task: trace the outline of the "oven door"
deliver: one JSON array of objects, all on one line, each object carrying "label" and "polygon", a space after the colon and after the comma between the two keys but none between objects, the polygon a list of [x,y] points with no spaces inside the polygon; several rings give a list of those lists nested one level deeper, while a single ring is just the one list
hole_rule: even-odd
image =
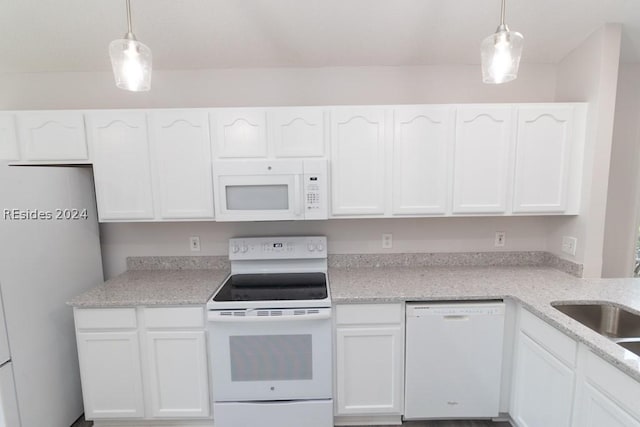
[{"label": "oven door", "polygon": [[332,397],[332,363],[331,308],[314,309],[252,310],[209,311],[210,355],[214,400],[218,402],[229,401],[256,401],[310,399],[327,399]]},{"label": "oven door", "polygon": [[227,160],[214,162],[214,197],[216,220],[221,221],[289,220],[304,219],[303,190],[302,186],[303,174],[303,165],[301,161],[239,161]]}]

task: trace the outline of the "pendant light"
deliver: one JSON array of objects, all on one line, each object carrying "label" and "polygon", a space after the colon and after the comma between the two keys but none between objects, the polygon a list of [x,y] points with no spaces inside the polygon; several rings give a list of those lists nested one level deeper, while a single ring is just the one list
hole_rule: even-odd
[{"label": "pendant light", "polygon": [[508,26],[504,23],[505,17],[505,0],[502,0],[501,13],[501,21],[495,33],[484,39],[481,45],[481,55],[483,82],[490,84],[498,84],[507,82],[516,79],[523,45],[523,38],[522,34],[509,30]]},{"label": "pendant light", "polygon": [[152,64],[151,50],[144,44],[138,41],[134,35],[132,30],[130,0],[126,0],[128,30],[122,39],[118,39],[111,42],[109,46],[109,52],[116,84],[118,88],[135,92],[142,91],[148,91],[150,88]]}]

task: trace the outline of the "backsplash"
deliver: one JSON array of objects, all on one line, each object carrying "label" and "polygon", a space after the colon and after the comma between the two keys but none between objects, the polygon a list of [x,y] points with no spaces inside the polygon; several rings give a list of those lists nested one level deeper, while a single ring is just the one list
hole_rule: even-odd
[{"label": "backsplash", "polygon": [[[452,253],[411,253],[389,254],[329,254],[328,259],[329,267],[338,268],[387,267],[414,267],[419,266],[430,267],[464,267],[493,266],[548,266],[577,277],[582,277],[583,265],[560,258],[550,253],[542,251],[506,251],[504,252],[474,252]],[[148,257],[127,257],[127,270],[186,270],[209,269],[229,269],[228,257],[224,256],[152,256]]]}]

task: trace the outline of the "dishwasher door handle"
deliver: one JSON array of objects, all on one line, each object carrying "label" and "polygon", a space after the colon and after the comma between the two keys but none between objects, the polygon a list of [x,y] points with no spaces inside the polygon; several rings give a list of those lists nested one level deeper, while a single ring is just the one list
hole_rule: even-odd
[{"label": "dishwasher door handle", "polygon": [[456,321],[469,320],[469,316],[465,315],[446,315],[442,317],[445,320],[452,321]]}]

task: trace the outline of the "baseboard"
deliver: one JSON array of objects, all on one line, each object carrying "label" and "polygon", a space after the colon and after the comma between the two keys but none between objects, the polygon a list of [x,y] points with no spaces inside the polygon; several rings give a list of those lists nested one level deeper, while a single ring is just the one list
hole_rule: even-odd
[{"label": "baseboard", "polygon": [[334,426],[365,426],[386,425],[402,425],[402,420],[401,415],[382,415],[378,416],[338,416],[334,417]]},{"label": "baseboard", "polygon": [[518,427],[517,423],[516,423],[508,413],[500,413],[498,417],[492,419],[492,421],[497,422],[508,422],[511,426],[516,427]]},{"label": "baseboard", "polygon": [[125,420],[127,421],[119,420],[94,420],[93,427],[213,427],[215,423],[211,420],[194,420],[190,421],[182,420]]}]

